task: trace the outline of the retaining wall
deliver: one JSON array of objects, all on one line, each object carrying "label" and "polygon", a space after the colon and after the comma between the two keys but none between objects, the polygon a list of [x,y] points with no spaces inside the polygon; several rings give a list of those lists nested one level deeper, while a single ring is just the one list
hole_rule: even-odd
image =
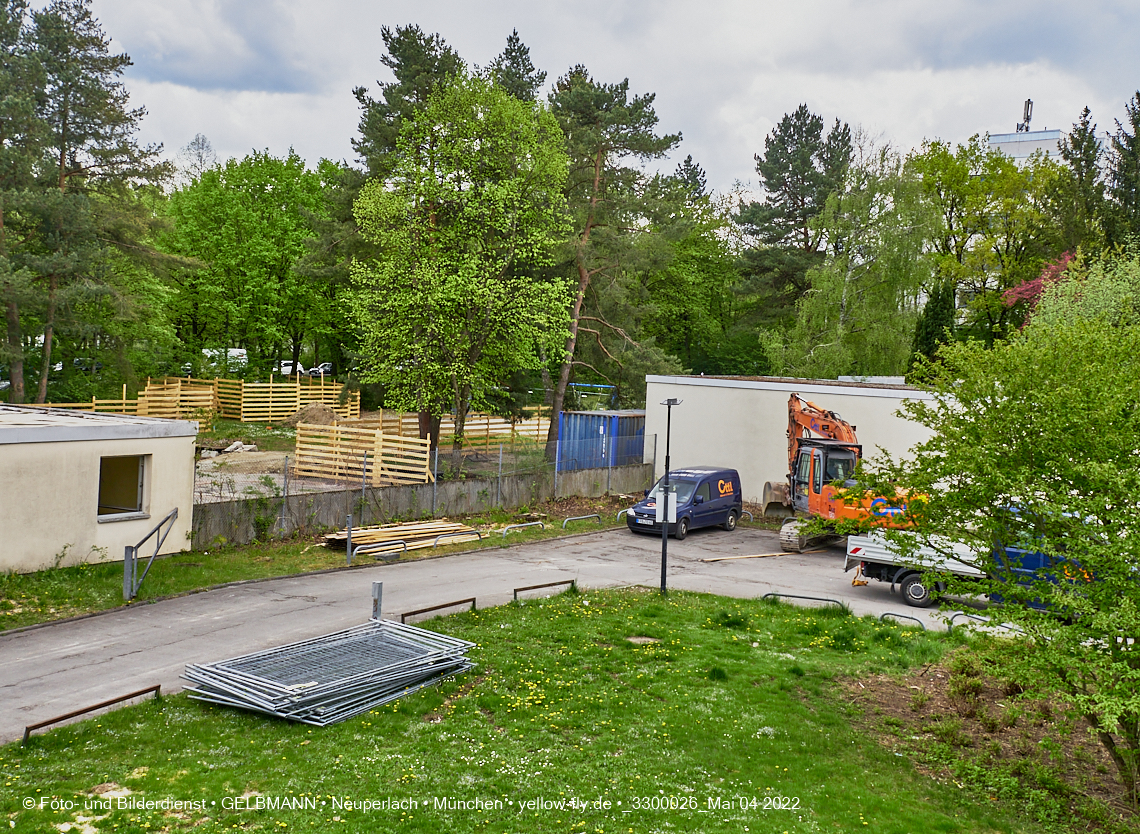
[{"label": "retaining wall", "polygon": [[[506,509],[533,507],[554,497],[555,488],[553,472],[485,479],[471,479],[428,484],[380,487],[354,490],[294,495],[287,498],[267,497],[195,505],[193,515],[193,543],[200,548],[220,539],[232,544],[244,544],[271,535],[312,534],[328,528],[344,528],[347,514],[352,514],[354,527],[434,516],[438,517],[486,511],[500,505]],[[606,494],[639,493],[652,484],[652,463],[610,468],[577,470],[558,474],[557,497],[596,497]]]}]

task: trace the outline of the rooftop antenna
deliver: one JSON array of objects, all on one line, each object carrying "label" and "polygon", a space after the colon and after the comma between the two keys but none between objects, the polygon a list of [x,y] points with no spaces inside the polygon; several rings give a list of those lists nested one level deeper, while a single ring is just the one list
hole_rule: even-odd
[{"label": "rooftop antenna", "polygon": [[1023,122],[1017,124],[1016,133],[1029,132],[1030,128],[1030,123],[1032,115],[1033,105],[1032,99],[1027,99],[1024,105]]}]

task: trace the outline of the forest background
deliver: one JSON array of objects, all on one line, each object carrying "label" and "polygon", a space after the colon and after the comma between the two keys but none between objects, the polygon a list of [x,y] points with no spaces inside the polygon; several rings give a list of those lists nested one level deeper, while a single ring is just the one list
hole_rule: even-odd
[{"label": "forest background", "polygon": [[[383,62],[394,80],[352,90],[361,111],[353,161],[323,160],[312,169],[295,153],[217,160],[207,137],[199,135],[171,163],[136,138],[145,109],[131,105],[121,79],[130,57],[114,53],[87,0],[58,0],[35,12],[22,0],[3,0],[0,23],[0,301],[6,310],[0,381],[10,402],[74,401],[136,390],[151,375],[268,377],[273,372],[328,363],[333,377],[364,388],[366,403],[438,415],[478,408],[510,416],[539,401],[561,408],[580,407],[582,390],[602,390],[610,407],[642,406],[647,372],[815,377],[912,374],[947,341],[976,341],[989,348],[1021,330],[1049,285],[1082,286],[1088,275],[1110,275],[1122,293],[1140,289],[1134,238],[1140,230],[1140,92],[1125,105],[1126,119],[1101,132],[1086,108],[1052,153],[1016,163],[976,136],[955,145],[934,138],[907,152],[840,119],[828,125],[805,104],[785,115],[755,149],[761,192],[710,193],[701,164],[689,156],[668,175],[653,168],[683,140],[658,126],[653,96],[575,65],[549,83],[516,33],[484,67],[466,62],[440,36],[411,25],[382,30]],[[245,350],[244,367],[229,367],[231,349]]]}]

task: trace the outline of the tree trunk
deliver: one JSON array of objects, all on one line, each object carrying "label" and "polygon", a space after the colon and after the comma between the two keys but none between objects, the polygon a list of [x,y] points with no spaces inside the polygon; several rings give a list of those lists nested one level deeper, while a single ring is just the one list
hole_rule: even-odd
[{"label": "tree trunk", "polygon": [[469,385],[456,391],[455,414],[451,463],[452,471],[458,473],[462,465],[462,453],[464,434],[464,428],[471,394]]},{"label": "tree trunk", "polygon": [[58,285],[58,276],[54,273],[50,276],[47,311],[44,329],[44,340],[41,367],[41,373],[35,402],[40,405],[46,401],[48,381],[51,369],[51,361],[54,330],[54,320],[56,309],[56,297]]},{"label": "tree trunk", "polygon": [[7,344],[10,356],[9,371],[10,388],[8,402],[14,404],[20,404],[24,402],[25,396],[25,387],[22,338],[17,301],[9,299],[6,305],[6,318]]},{"label": "tree trunk", "polygon": [[[20,325],[18,304],[12,287],[9,283],[6,287],[6,337],[9,356],[9,379],[10,385],[8,399],[9,403],[20,404],[24,403],[25,393],[22,334]],[[6,229],[4,225],[3,202],[0,196],[0,257],[7,258],[6,237]]]},{"label": "tree trunk", "polygon": [[428,411],[418,411],[419,435],[420,439],[430,439],[430,450],[434,451],[438,448],[439,442],[439,431],[441,419],[439,416],[434,416]]}]

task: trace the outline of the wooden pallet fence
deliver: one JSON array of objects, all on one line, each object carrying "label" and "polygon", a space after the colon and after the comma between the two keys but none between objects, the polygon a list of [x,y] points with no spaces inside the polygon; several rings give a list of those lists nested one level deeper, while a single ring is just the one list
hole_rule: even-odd
[{"label": "wooden pallet fence", "polygon": [[294,461],[294,471],[296,475],[334,480],[366,481],[373,486],[396,484],[426,483],[432,480],[429,462],[429,444],[427,440],[386,435],[375,428],[361,428],[338,425],[327,426],[298,423]]},{"label": "wooden pallet fence", "polygon": [[[520,439],[544,443],[550,424],[549,418],[535,417],[513,423],[507,419],[484,413],[471,412],[465,421],[464,448],[488,450],[495,447],[500,443],[508,443]],[[419,437],[419,423],[417,414],[383,410],[364,418],[352,421],[351,426],[381,429],[386,436]],[[454,418],[448,414],[441,419],[440,428],[441,446],[450,445],[454,434]],[[342,420],[339,425],[350,425]]]}]

